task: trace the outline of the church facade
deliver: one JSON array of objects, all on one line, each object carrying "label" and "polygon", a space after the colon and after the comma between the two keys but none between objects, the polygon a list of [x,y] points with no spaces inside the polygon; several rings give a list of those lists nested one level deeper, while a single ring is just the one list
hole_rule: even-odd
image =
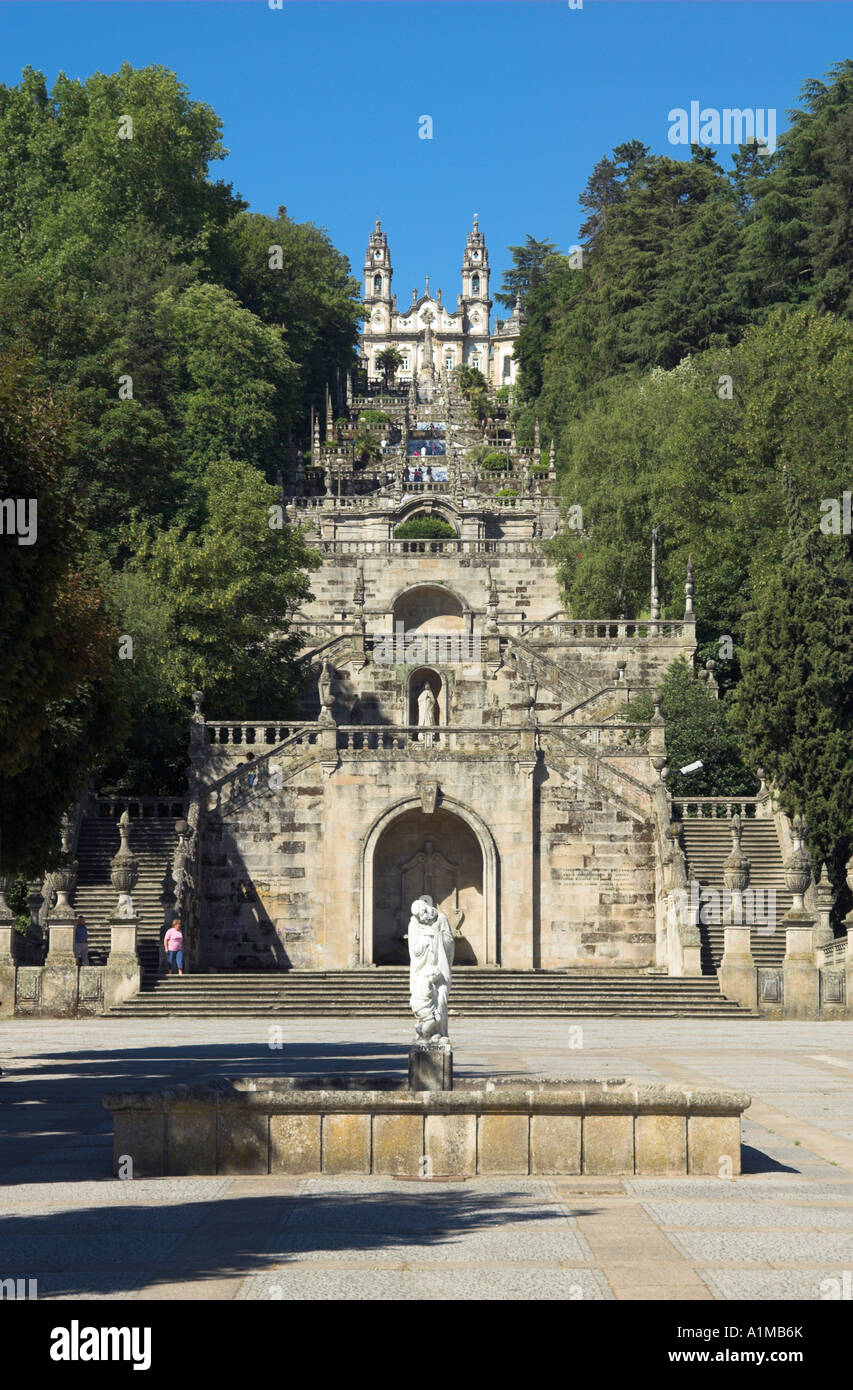
[{"label": "church facade", "polygon": [[462,365],[478,369],[493,386],[513,385],[517,376],[514,346],[523,319],[518,301],[510,318],[497,322],[491,331],[490,268],[486,243],[475,216],[472,231],[468,233],[461,268],[461,289],[454,306],[444,302],[441,288],[432,294],[428,276],[423,294],[413,288],[411,302],[401,310],[392,287],[393,270],[387,236],[378,220],[368,242],[363,269],[366,316],[360,347],[370,383],[381,381],[385,376],[377,359],[386,348],[396,347],[402,359],[395,375],[397,384],[416,382],[426,391],[429,382]]}]

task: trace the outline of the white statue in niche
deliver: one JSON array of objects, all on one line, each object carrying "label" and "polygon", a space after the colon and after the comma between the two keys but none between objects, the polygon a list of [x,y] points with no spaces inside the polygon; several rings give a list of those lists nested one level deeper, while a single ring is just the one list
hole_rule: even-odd
[{"label": "white statue in niche", "polygon": [[[417,699],[418,709],[418,725],[425,730],[435,728],[437,721],[437,703],[434,695],[429,685],[425,682]],[[420,740],[428,746],[433,746],[433,734],[429,732],[424,732],[419,735]]]},{"label": "white statue in niche", "polygon": [[430,895],[424,895],[412,903],[408,934],[408,946],[410,958],[410,1005],[415,1016],[415,1031],[419,1040],[448,1041],[448,999],[454,955],[453,933],[447,917],[437,910]]}]

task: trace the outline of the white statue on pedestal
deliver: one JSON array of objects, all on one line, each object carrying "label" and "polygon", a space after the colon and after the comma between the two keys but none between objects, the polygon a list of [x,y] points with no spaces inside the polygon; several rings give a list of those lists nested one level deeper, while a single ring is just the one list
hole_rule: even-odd
[{"label": "white statue on pedestal", "polygon": [[[431,689],[425,682],[417,699],[418,709],[418,725],[425,729],[435,728],[437,721],[436,715],[437,707],[436,699]],[[433,746],[433,734],[425,732],[419,735],[420,740],[428,746]]]},{"label": "white statue on pedestal", "polygon": [[454,955],[454,942],[452,930],[446,916],[436,909],[430,896],[424,895],[412,904],[408,933],[408,944],[410,959],[410,1005],[415,1016],[415,1032],[419,1040],[448,1041],[448,998]]}]

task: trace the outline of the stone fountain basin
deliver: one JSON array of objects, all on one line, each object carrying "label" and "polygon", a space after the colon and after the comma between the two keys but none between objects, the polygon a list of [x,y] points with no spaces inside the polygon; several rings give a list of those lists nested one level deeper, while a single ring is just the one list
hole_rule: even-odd
[{"label": "stone fountain basin", "polygon": [[710,1175],[728,1177],[740,1174],[740,1117],[752,1099],[744,1092],[614,1080],[498,1077],[456,1079],[453,1091],[410,1092],[405,1076],[347,1075],[223,1079],[162,1090],[110,1093],[102,1101],[114,1118],[114,1171],[125,1176],[353,1174],[458,1178],[482,1175]]}]

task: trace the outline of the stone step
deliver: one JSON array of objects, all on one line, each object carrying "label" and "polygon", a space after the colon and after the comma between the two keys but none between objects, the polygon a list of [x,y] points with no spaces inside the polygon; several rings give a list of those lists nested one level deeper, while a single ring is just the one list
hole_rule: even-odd
[{"label": "stone step", "polygon": [[[124,1016],[247,1016],[269,1014],[297,1016],[409,1016],[407,971],[402,968],[379,977],[371,972],[278,973],[271,979],[235,975],[167,976],[114,1011]],[[749,1013],[721,995],[715,978],[677,980],[660,976],[596,979],[539,972],[502,973],[489,970],[455,979],[452,997],[454,1016],[637,1016],[750,1017]]]}]

